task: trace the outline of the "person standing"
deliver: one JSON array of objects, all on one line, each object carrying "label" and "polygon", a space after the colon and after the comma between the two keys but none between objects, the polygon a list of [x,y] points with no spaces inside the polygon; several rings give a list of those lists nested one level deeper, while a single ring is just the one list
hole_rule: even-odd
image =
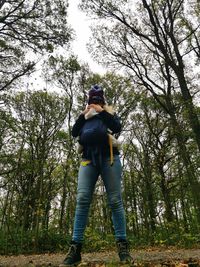
[{"label": "person standing", "polygon": [[112,212],[112,220],[114,228],[116,243],[118,250],[120,261],[124,263],[133,261],[128,249],[128,245],[126,233],[126,224],[125,213],[123,205],[121,189],[121,173],[122,171],[118,147],[111,142],[115,139],[109,133],[115,134],[121,132],[121,124],[118,116],[113,112],[111,107],[106,106],[103,89],[98,85],[93,85],[89,91],[88,103],[85,109],[80,115],[76,121],[72,129],[72,137],[79,137],[79,141],[81,145],[82,158],[79,169],[77,191],[77,198],[72,239],[67,256],[66,257],[63,262],[63,266],[73,266],[78,265],[81,261],[81,252],[84,234],[87,222],[90,205],[97,180],[101,176],[107,193],[108,203]]}]

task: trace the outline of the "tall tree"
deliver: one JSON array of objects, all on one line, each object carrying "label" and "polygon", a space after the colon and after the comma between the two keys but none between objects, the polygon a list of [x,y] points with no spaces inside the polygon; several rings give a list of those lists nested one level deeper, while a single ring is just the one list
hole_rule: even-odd
[{"label": "tall tree", "polygon": [[[172,88],[181,92],[185,113],[185,117],[188,121],[192,129],[199,150],[200,152],[200,124],[197,112],[193,102],[193,87],[195,80],[191,81],[188,77],[192,77],[196,74],[192,70],[194,65],[190,60],[193,56],[198,58],[198,46],[197,37],[200,33],[199,26],[199,12],[192,12],[193,16],[193,24],[187,13],[188,7],[192,7],[198,11],[198,2],[188,1],[177,1],[168,0],[164,2],[160,0],[150,1],[143,0],[134,2],[134,6],[129,0],[124,3],[117,1],[110,1],[94,0],[86,1],[82,0],[82,9],[87,11],[92,14],[96,14],[99,19],[102,19],[103,23],[94,27],[94,45],[92,51],[97,60],[116,65],[125,67],[129,72],[131,76],[135,74],[138,78],[138,73],[140,73],[138,82],[144,84],[147,88],[152,87],[157,90],[160,83],[158,76],[160,70],[160,66],[167,64],[169,66],[170,74],[173,78]],[[191,23],[193,27],[188,27]],[[142,74],[143,81],[140,80]]]},{"label": "tall tree", "polygon": [[25,230],[35,230],[37,240],[39,228],[48,226],[48,218],[52,199],[56,196],[55,185],[57,182],[52,177],[52,173],[59,163],[55,156],[60,157],[56,145],[57,139],[57,135],[61,128],[65,120],[69,105],[66,99],[44,92],[35,92],[33,93],[20,93],[15,96],[8,96],[5,102],[8,109],[9,106],[14,111],[16,132],[12,138],[13,150],[9,152],[13,159],[13,169],[9,176],[3,175],[5,183],[8,185],[7,192],[13,196],[9,200],[11,206],[17,208],[16,223]]},{"label": "tall tree", "polygon": [[44,64],[44,75],[45,79],[60,90],[69,104],[68,112],[67,112],[65,121],[67,130],[64,134],[65,138],[62,139],[64,150],[65,148],[65,160],[62,164],[64,174],[62,182],[61,205],[59,222],[59,226],[60,232],[69,233],[70,229],[70,216],[72,216],[72,205],[74,194],[70,194],[71,186],[75,188],[74,184],[76,180],[72,166],[74,164],[72,159],[76,159],[76,153],[74,145],[74,141],[71,134],[72,121],[75,110],[77,96],[79,93],[79,87],[77,83],[78,77],[81,67],[78,62],[76,57],[72,56],[68,58],[62,56],[56,57],[51,56],[48,61],[48,65]]},{"label": "tall tree", "polygon": [[[185,137],[180,125],[180,116],[184,117],[192,130],[191,136],[196,141],[197,147],[200,153],[200,124],[198,116],[198,111],[193,102],[193,97],[196,80],[192,61],[188,59],[192,56],[197,57],[197,47],[193,45],[196,41],[195,36],[199,34],[198,11],[194,14],[196,26],[192,30],[188,25],[190,20],[185,10],[186,6],[184,1],[152,1],[135,1],[136,12],[128,0],[125,5],[117,1],[110,1],[92,0],[87,2],[82,1],[82,6],[89,12],[98,16],[105,23],[94,27],[94,47],[93,51],[94,55],[97,59],[103,58],[104,62],[124,67],[128,74],[139,86],[138,90],[146,90],[152,94],[155,99],[169,115],[176,135],[180,153],[186,167],[188,180],[192,190],[193,201],[197,214],[200,223],[200,198],[198,192],[200,189],[200,184],[196,175],[187,150]],[[188,6],[192,6],[192,1],[187,1]],[[182,107],[182,113],[179,112],[178,105]],[[194,4],[194,8],[198,8],[198,4]],[[182,98],[177,98],[178,93]]]}]

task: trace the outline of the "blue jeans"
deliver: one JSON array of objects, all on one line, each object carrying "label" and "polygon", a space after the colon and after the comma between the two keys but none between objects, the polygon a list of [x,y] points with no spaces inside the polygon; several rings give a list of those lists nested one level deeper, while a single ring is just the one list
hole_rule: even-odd
[{"label": "blue jeans", "polygon": [[74,224],[73,236],[72,239],[77,242],[82,242],[83,240],[84,231],[86,227],[88,216],[89,209],[92,199],[92,197],[98,177],[101,175],[105,186],[109,205],[111,209],[112,213],[112,219],[114,227],[115,235],[115,240],[126,239],[126,225],[125,214],[122,200],[121,189],[121,164],[120,160],[119,155],[114,155],[114,162],[112,166],[110,164],[110,158],[102,158],[101,169],[93,165],[85,160],[82,161],[79,170],[78,180],[77,199]]}]

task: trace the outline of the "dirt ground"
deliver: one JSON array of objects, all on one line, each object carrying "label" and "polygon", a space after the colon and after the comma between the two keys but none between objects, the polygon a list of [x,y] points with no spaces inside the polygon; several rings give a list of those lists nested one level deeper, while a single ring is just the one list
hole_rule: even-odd
[{"label": "dirt ground", "polygon": [[[145,267],[152,267],[156,266],[167,267],[200,267],[200,249],[185,249],[165,248],[161,248],[157,249],[153,248],[153,249],[132,250],[131,253],[134,259],[134,266]],[[8,256],[0,256],[0,267],[44,267],[48,266],[57,267],[61,264],[65,256],[64,254],[43,254],[41,255],[30,255]],[[86,253],[82,255],[82,263],[77,266],[81,266],[100,267],[120,266],[117,253],[114,251],[106,251],[108,252],[92,253]]]}]

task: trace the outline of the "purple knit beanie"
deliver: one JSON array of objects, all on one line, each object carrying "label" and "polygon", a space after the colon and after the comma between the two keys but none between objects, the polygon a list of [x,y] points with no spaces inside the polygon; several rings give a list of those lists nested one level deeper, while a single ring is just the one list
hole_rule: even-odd
[{"label": "purple knit beanie", "polygon": [[102,90],[101,86],[97,85],[93,85],[89,91],[89,95],[88,104],[92,104],[93,103],[97,104],[100,103],[105,104],[105,101],[103,89]]}]

